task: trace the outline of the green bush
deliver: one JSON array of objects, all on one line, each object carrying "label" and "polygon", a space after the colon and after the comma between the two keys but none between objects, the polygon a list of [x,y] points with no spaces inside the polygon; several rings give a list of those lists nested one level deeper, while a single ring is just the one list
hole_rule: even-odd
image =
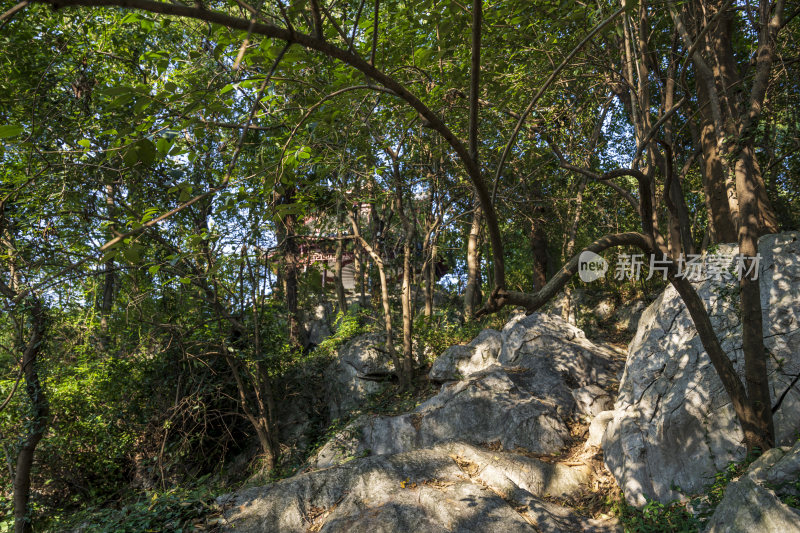
[{"label": "green bush", "polygon": [[318,345],[314,351],[315,355],[331,357],[335,356],[338,349],[349,340],[359,335],[370,331],[371,330],[366,319],[368,313],[358,305],[351,305],[346,313],[338,312],[334,322],[334,334],[324,340]]},{"label": "green bush", "polygon": [[694,532],[700,530],[701,524],[692,514],[683,503],[676,501],[665,504],[650,500],[640,509],[628,504],[622,497],[612,503],[611,510],[613,514],[617,516],[626,533]]},{"label": "green bush", "polygon": [[76,528],[85,533],[143,533],[147,532],[170,533],[181,533],[198,530],[199,526],[206,531],[220,523],[220,508],[214,501],[213,487],[199,484],[192,488],[178,488],[170,490],[149,492],[134,499],[114,505],[98,502],[97,506],[89,506],[74,514],[53,517],[44,529],[53,533]]},{"label": "green bush", "polygon": [[439,311],[430,317],[420,316],[415,322],[414,331],[418,341],[426,348],[426,352],[431,358],[430,362],[450,346],[470,342],[483,328],[481,323],[472,321],[464,324],[448,321],[446,311]]}]

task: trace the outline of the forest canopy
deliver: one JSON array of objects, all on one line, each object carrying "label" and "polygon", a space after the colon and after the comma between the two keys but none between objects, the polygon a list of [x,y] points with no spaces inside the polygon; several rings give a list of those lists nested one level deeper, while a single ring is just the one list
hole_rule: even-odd
[{"label": "forest canopy", "polygon": [[[677,0],[607,2],[326,0],[288,1],[25,0],[0,7],[0,379],[1,492],[14,498],[3,510],[17,531],[29,531],[36,519],[113,498],[123,485],[165,489],[218,471],[220,464],[256,443],[266,469],[278,478],[303,457],[282,434],[288,397],[304,398],[310,384],[324,382],[324,363],[344,339],[369,329],[381,333],[402,393],[418,386],[415,344],[444,342],[446,317],[457,312],[463,333],[517,307],[531,313],[582,284],[575,276],[579,251],[640,250],[672,261],[732,241],[748,261],[756,257],[758,237],[800,225],[800,16],[799,6],[779,1]],[[747,361],[743,382],[722,351],[700,300],[672,269],[669,278],[686,303],[752,448],[774,446],[757,283],[744,278],[738,288]],[[338,315],[335,334],[321,343],[308,333],[309,311],[327,301]],[[594,284],[624,296],[662,289],[664,282],[607,279]]]}]

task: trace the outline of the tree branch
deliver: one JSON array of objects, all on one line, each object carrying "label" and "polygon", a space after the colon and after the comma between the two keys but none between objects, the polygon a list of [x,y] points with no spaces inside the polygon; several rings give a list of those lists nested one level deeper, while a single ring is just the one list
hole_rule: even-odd
[{"label": "tree branch", "polygon": [[559,160],[560,167],[583,175],[593,180],[602,182],[618,193],[641,215],[641,211],[639,201],[626,190],[612,181],[603,179],[601,175],[586,169],[570,164],[566,159],[558,147],[548,137],[546,140],[551,149]]},{"label": "tree branch", "polygon": [[603,29],[625,10],[624,6],[616,11],[606,19],[593,28],[579,44],[573,49],[556,69],[551,74],[535,95],[518,120],[513,131],[507,142],[497,166],[494,180],[498,181],[507,159],[524,122],[538,101],[561,71],[585,44],[589,42],[593,36]]},{"label": "tree branch", "polygon": [[541,290],[533,294],[514,291],[508,291],[501,288],[496,288],[483,308],[476,313],[476,318],[484,315],[493,313],[498,311],[506,305],[521,306],[525,308],[527,314],[531,314],[544,305],[563,288],[578,271],[580,255],[585,251],[590,251],[597,254],[609,248],[628,245],[637,247],[650,254],[654,251],[653,240],[644,234],[636,232],[623,233],[608,235],[592,243],[581,252],[572,257],[551,279]]},{"label": "tree branch", "polygon": [[473,0],[472,13],[472,37],[471,60],[469,103],[469,154],[475,165],[479,167],[478,148],[478,131],[479,111],[480,105],[479,101],[480,81],[480,64],[482,12],[482,0]]}]

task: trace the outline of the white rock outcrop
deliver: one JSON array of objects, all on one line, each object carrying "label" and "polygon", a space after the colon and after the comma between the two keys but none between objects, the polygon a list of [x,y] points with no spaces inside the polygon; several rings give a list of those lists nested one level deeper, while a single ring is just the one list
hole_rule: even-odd
[{"label": "white rock outcrop", "polygon": [[501,332],[485,329],[470,345],[455,347],[464,349],[469,356],[459,357],[451,347],[432,366],[441,380],[450,375],[452,380],[443,384],[440,392],[409,413],[397,416],[361,416],[321,448],[311,463],[316,468],[331,466],[363,455],[389,455],[432,446],[444,442],[457,440],[476,444],[497,442],[505,449],[521,448],[536,453],[550,454],[560,451],[571,437],[566,423],[570,417],[607,408],[610,397],[597,385],[608,383],[621,365],[618,354],[607,348],[590,343],[581,330],[557,317],[536,313],[529,316],[519,315],[508,322]]},{"label": "white rock outcrop", "polygon": [[800,440],[791,448],[773,448],[756,460],[742,477],[732,482],[726,487],[724,496],[707,524],[706,533],[748,533],[757,531],[761,533],[800,533],[800,509],[788,505],[782,500],[791,497],[793,502],[797,502],[800,497]]},{"label": "white rock outcrop", "polygon": [[[668,287],[661,296],[646,309],[640,320],[638,330],[631,344],[614,411],[603,438],[605,463],[617,480],[630,504],[641,505],[649,498],[665,502],[681,497],[681,493],[700,493],[714,481],[714,474],[744,457],[743,436],[730,402],[697,334],[687,310],[674,288]],[[800,372],[800,233],[782,233],[760,239],[760,273],[765,345],[769,355],[768,368],[773,406],[782,401],[774,416],[778,445],[792,443],[800,427],[800,386],[795,378]],[[713,276],[694,284],[710,312],[712,324],[737,370],[742,373],[741,325],[736,281],[715,280]],[[737,253],[734,245],[719,247],[717,255]]]}]

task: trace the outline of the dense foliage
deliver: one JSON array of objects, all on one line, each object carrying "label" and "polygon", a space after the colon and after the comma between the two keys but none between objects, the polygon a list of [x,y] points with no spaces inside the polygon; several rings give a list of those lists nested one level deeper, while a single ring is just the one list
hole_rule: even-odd
[{"label": "dense foliage", "polygon": [[[510,309],[477,322],[467,299],[485,303],[495,289],[536,292],[578,251],[602,235],[640,230],[640,191],[633,176],[621,176],[610,185],[599,177],[613,169],[642,166],[652,183],[655,221],[674,251],[699,251],[725,238],[713,189],[723,172],[709,170],[715,160],[735,168],[733,153],[713,152],[704,133],[711,123],[701,74],[676,20],[701,8],[727,13],[732,62],[748,88],[754,82],[760,26],[774,8],[706,1],[656,3],[487,1],[464,6],[457,2],[267,2],[254,8],[239,0],[202,2],[186,16],[168,16],[180,3],[131,2],[141,9],[95,8],[87,1],[4,3],[0,32],[0,310],[0,493],[10,501],[22,451],[33,441],[32,497],[16,527],[59,521],[78,508],[97,515],[100,530],[124,513],[130,530],[178,530],[214,515],[208,490],[195,488],[199,478],[212,485],[238,482],[254,472],[257,456],[272,479],[296,469],[332,422],[314,406],[311,429],[299,438],[286,429],[290,401],[316,406],[328,363],[345,341],[364,332],[385,332],[401,383],[375,402],[411,406],[425,389],[409,364],[415,343],[426,347],[428,359],[453,343],[465,342],[493,320],[499,325]],[[798,228],[800,216],[798,11],[785,9],[759,119],[742,139],[751,142],[776,229]],[[620,302],[661,289],[663,280],[617,280],[610,276],[587,287],[574,279],[565,289],[615,295]],[[333,335],[315,347],[305,336],[306,311],[321,305],[333,309]],[[691,524],[681,512],[651,506],[636,516],[646,531],[657,512],[678,530]],[[12,504],[0,506],[0,532],[13,527]],[[350,262],[354,287],[345,294],[340,270]],[[475,45],[475,6],[481,11],[479,47]],[[491,197],[491,211],[482,201],[476,177]],[[503,259],[504,287],[498,287],[497,265]],[[580,326],[599,326],[578,312]],[[499,256],[492,223],[503,238]],[[687,31],[702,39],[703,23]]]}]

